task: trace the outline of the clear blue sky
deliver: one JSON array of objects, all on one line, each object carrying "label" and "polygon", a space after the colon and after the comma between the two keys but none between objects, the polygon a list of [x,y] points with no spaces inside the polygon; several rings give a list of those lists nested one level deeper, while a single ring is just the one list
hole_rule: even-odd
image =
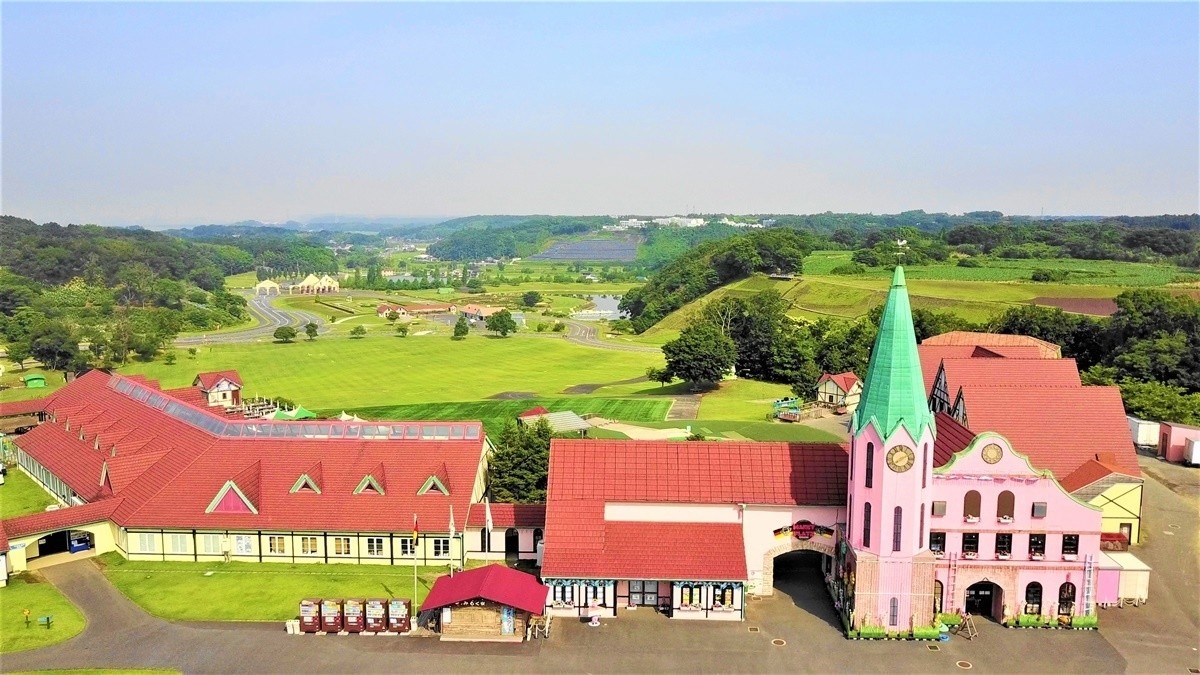
[{"label": "clear blue sky", "polygon": [[1200,198],[1200,8],[1197,3],[1155,4],[532,4],[27,4],[3,3],[3,212],[45,221],[148,225],[302,218],[316,214],[455,215],[475,213],[668,214],[684,212],[950,211],[994,209],[1008,213],[1133,214],[1196,212]]}]

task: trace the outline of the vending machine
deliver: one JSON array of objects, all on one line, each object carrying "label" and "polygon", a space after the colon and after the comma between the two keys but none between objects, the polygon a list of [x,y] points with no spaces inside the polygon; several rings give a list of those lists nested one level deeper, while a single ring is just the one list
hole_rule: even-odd
[{"label": "vending machine", "polygon": [[321,631],[321,622],[320,615],[322,599],[306,599],[301,601],[299,609],[300,629],[302,633],[315,633]]},{"label": "vending machine", "polygon": [[342,600],[338,599],[326,599],[321,601],[321,621],[322,631],[329,633],[336,633],[342,631],[343,627]]},{"label": "vending machine", "polygon": [[369,632],[384,632],[388,630],[387,615],[387,607],[388,603],[386,599],[367,599],[365,606],[365,630]]},{"label": "vending machine", "polygon": [[411,612],[411,601],[407,599],[391,599],[388,604],[388,631],[398,633],[408,633],[411,628],[410,618]]},{"label": "vending machine", "polygon": [[343,628],[346,632],[353,633],[361,633],[364,629],[364,607],[365,601],[361,599],[345,599],[343,609]]}]

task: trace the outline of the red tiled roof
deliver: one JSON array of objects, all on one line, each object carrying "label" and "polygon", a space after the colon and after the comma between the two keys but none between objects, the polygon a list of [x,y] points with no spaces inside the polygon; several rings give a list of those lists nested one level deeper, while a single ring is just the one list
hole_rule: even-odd
[{"label": "red tiled roof", "polygon": [[[960,386],[969,384],[997,387],[1027,387],[1031,386],[1046,387],[1082,387],[1076,360],[1072,359],[974,358],[945,358],[941,362],[946,374],[948,391],[952,404]],[[927,383],[927,391],[932,392],[933,381]]]},{"label": "red tiled roof", "polygon": [[859,380],[855,373],[851,372],[843,372],[845,373],[834,374],[824,373],[818,382],[818,386],[826,381],[832,381],[844,392],[848,392]]},{"label": "red tiled roof", "polygon": [[0,553],[6,553],[9,549],[9,544],[6,532],[4,531],[4,527],[0,526]]},{"label": "red tiled roof", "polygon": [[497,564],[463,571],[451,576],[440,576],[420,607],[422,612],[437,609],[468,600],[483,599],[519,609],[538,615],[544,612],[550,588],[541,583],[533,575]]},{"label": "red tiled roof", "polygon": [[1034,467],[1051,470],[1060,481],[1099,453],[1111,453],[1113,460],[1111,464],[1122,472],[1135,477],[1141,475],[1119,390],[1115,387],[1050,388],[1037,386],[1022,388],[963,385],[967,422],[974,432],[996,431],[1013,443],[1014,449],[1028,456]]},{"label": "red tiled roof", "polygon": [[1129,475],[1120,469],[1108,463],[1093,459],[1084,463],[1059,482],[1067,492],[1072,493],[1090,485],[1112,474]]},{"label": "red tiled roof", "polygon": [[37,398],[20,401],[6,402],[0,403],[0,417],[7,417],[34,414],[42,411],[49,397],[45,398]]},{"label": "red tiled roof", "polygon": [[208,407],[208,399],[199,386],[192,386],[173,389],[163,390],[164,393],[180,400],[201,408]]},{"label": "red tiled roof", "polygon": [[109,519],[122,502],[121,498],[114,498],[77,506],[67,507],[52,511],[46,511],[13,518],[3,521],[3,530],[9,539],[34,534],[55,531],[77,526],[99,522]]},{"label": "red tiled roof", "polygon": [[400,306],[410,313],[417,312],[448,312],[455,305],[448,303],[402,303]]},{"label": "red tiled roof", "polygon": [[922,344],[935,345],[968,346],[998,347],[1031,346],[1037,348],[1041,354],[1041,358],[1053,359],[1061,357],[1061,347],[1056,344],[1030,336],[992,333],[961,331],[953,331],[930,337],[922,341]]},{"label": "red tiled roof", "polygon": [[236,370],[224,370],[197,374],[193,384],[198,383],[205,390],[209,390],[218,384],[222,379],[227,380],[241,388],[243,385],[240,376]]},{"label": "red tiled roof", "polygon": [[[927,392],[931,391],[941,362],[945,359],[993,359],[1012,358],[1035,359],[1040,357],[1040,351],[1034,346],[1005,346],[981,347],[966,345],[931,345],[924,343],[918,346],[918,354],[921,361],[923,377]],[[950,391],[952,397],[958,392]]]},{"label": "red tiled roof", "polygon": [[935,414],[936,433],[934,448],[934,467],[940,467],[947,463],[954,454],[966,448],[976,435],[945,412],[939,412]]},{"label": "red tiled roof", "polygon": [[738,580],[747,578],[740,525],[704,523],[631,523],[604,520],[604,507],[608,501],[719,504],[843,505],[848,466],[847,446],[829,443],[773,443],[557,440],[551,442],[543,572],[545,576],[588,576],[613,578]]},{"label": "red tiled roof", "polygon": [[[60,389],[48,399],[47,410],[56,420],[44,423],[13,441],[87,501],[119,502],[112,519],[123,526],[282,529],[315,529],[335,531],[391,531],[417,514],[424,523],[448,523],[451,503],[459,514],[467,512],[484,447],[484,439],[462,440],[251,438],[215,436],[109,387],[110,376],[94,370]],[[258,515],[204,513],[225,482],[233,479],[259,511]],[[388,484],[384,495],[353,495],[353,491],[368,472]],[[416,495],[423,483],[436,472],[451,489],[451,494]],[[322,493],[289,491],[301,474],[313,473]],[[102,468],[108,462],[108,485],[101,485]],[[109,484],[120,499],[112,501]]]},{"label": "red tiled roof", "polygon": [[516,416],[519,418],[524,418],[548,414],[550,411],[544,407],[538,406],[520,413]]},{"label": "red tiled roof", "polygon": [[[494,528],[524,527],[545,528],[546,508],[544,504],[526,504],[492,503],[490,506]],[[486,525],[486,511],[483,504],[473,504],[468,515],[466,525],[482,527]]]}]

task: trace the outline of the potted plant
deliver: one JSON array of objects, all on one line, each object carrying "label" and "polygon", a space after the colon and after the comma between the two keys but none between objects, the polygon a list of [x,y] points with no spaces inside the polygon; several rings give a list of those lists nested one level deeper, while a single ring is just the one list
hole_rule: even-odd
[{"label": "potted plant", "polygon": [[1008,560],[1011,558],[1011,554],[1008,552],[997,552],[997,559],[1002,560]]},{"label": "potted plant", "polygon": [[1031,560],[1039,561],[1044,560],[1044,553],[1035,552],[1030,554]]},{"label": "potted plant", "polygon": [[1062,557],[1064,561],[1077,561],[1079,555],[1075,554],[1064,553]]},{"label": "potted plant", "polygon": [[962,553],[964,559],[977,559],[978,553],[974,551],[966,551]]},{"label": "potted plant", "polygon": [[979,523],[979,516],[965,516],[964,522],[969,523]]},{"label": "potted plant", "polygon": [[1014,521],[1013,517],[1005,515],[998,518],[998,523],[1010,524]]}]

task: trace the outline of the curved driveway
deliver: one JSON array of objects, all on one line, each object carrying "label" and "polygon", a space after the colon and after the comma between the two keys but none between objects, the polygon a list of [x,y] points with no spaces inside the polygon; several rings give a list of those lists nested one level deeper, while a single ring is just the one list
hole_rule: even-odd
[{"label": "curved driveway", "polygon": [[633,352],[657,353],[661,351],[660,347],[630,344],[625,344],[602,340],[598,336],[598,330],[597,325],[576,320],[563,319],[567,326],[566,338],[575,343],[591,347]]},{"label": "curved driveway", "polygon": [[324,332],[326,321],[315,314],[306,311],[282,309],[273,305],[271,301],[272,296],[247,296],[247,310],[259,321],[259,325],[240,330],[204,336],[191,336],[175,339],[176,346],[194,346],[203,344],[249,342],[271,337],[277,328],[290,325],[298,329],[309,322],[316,323],[320,332]]}]

